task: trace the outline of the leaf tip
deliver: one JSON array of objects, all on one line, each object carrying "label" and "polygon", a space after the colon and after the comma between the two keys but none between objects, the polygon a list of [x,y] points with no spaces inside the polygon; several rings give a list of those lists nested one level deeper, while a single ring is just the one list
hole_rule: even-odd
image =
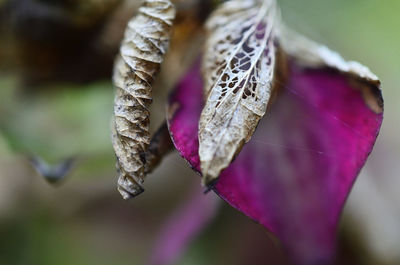
[{"label": "leaf tip", "polygon": [[218,179],[221,171],[218,167],[218,169],[214,166],[212,165],[212,161],[206,161],[202,160],[201,163],[202,181],[202,185],[205,187],[212,187]]},{"label": "leaf tip", "polygon": [[[131,176],[119,170],[118,182],[117,189],[125,201],[126,200],[127,200],[135,197],[139,195],[144,192],[144,188]],[[117,165],[117,169],[118,167],[120,165]]]}]

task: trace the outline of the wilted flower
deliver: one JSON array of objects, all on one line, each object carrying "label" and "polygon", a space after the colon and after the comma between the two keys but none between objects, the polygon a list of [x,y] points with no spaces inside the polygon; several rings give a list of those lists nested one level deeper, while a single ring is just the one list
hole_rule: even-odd
[{"label": "wilted flower", "polygon": [[[276,234],[295,264],[331,264],[334,253],[336,229],[342,208],[356,178],[373,147],[383,119],[383,102],[378,78],[365,67],[358,63],[345,61],[340,55],[291,31],[280,22],[277,4],[272,0],[231,0],[221,5],[213,14],[207,24],[208,34],[202,61],[203,78],[200,73],[201,63],[197,62],[179,84],[170,99],[167,118],[169,130],[175,147],[196,172],[204,173],[203,182],[231,205]],[[205,206],[187,210],[196,212],[209,208]],[[184,230],[189,233],[199,228]]]}]

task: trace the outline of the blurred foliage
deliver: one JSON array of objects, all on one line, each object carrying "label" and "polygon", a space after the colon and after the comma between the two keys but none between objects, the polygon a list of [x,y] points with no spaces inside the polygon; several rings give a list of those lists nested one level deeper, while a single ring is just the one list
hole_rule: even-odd
[{"label": "blurred foliage", "polygon": [[[53,82],[37,83],[35,88],[26,85],[19,71],[12,71],[7,68],[17,69],[23,61],[5,61],[15,57],[8,55],[15,49],[6,35],[0,35],[0,143],[0,265],[51,264],[61,265],[66,264],[143,264],[150,252],[153,241],[162,221],[181,199],[191,181],[200,182],[187,166],[176,154],[169,157],[146,183],[147,190],[145,194],[129,203],[122,201],[115,190],[114,167],[114,157],[110,142],[109,128],[113,101],[113,93],[110,78],[115,43],[119,42],[120,32],[107,40],[116,40],[97,51],[109,48],[106,61],[92,56],[102,57],[101,51],[90,55],[96,59],[79,67],[81,56],[86,50],[80,50],[79,45],[68,47],[73,59],[64,74],[86,73],[87,67],[95,67],[104,62],[105,71],[85,79],[86,83],[80,84],[64,78],[60,81],[49,75],[41,76],[43,80]],[[400,1],[396,0],[335,0],[280,0],[283,17],[290,26],[340,52],[347,58],[357,60],[367,65],[382,79],[386,106],[385,121],[379,140],[366,169],[383,183],[391,176],[400,174],[395,167],[396,159],[384,159],[389,155],[400,158],[399,93],[397,86],[400,81],[398,73],[400,58],[400,36],[397,32],[400,27]],[[217,219],[189,249],[181,263],[186,265],[207,264],[264,264],[257,262],[269,260],[270,264],[284,264],[284,259],[278,248],[266,235],[263,229],[226,205]],[[23,154],[36,153],[54,164],[66,157],[79,154],[85,157],[78,168],[61,188],[54,189],[37,176],[27,164]],[[94,16],[90,5],[98,1],[68,1],[75,9],[67,14],[76,15],[76,25],[98,23],[101,34],[89,40],[103,40],[124,22],[114,12],[99,8]],[[359,259],[359,255],[377,255],[363,253],[367,245],[356,228],[362,220],[354,220],[344,224],[342,240],[346,242],[343,257],[354,264],[399,264],[400,261],[388,261],[381,257]],[[44,69],[61,69],[63,61],[53,61],[41,69],[34,60],[29,62],[29,68],[39,73]],[[155,119],[161,120],[164,115],[162,101],[156,107]],[[0,9],[10,2],[2,0],[0,4]],[[77,43],[85,43],[87,35],[83,33],[83,38]],[[60,50],[51,48],[49,53],[57,54]],[[362,239],[351,241],[353,233]],[[46,54],[46,49],[39,48],[36,52]],[[51,1],[31,1],[48,5]],[[252,242],[247,246],[243,247],[243,242]],[[378,173],[373,168],[383,168]],[[166,84],[175,82],[167,79]],[[0,31],[5,32],[2,24]]]},{"label": "blurred foliage", "polygon": [[94,153],[110,151],[109,136],[107,125],[111,117],[113,95],[110,82],[99,82],[83,87],[69,85],[50,87],[44,92],[33,93],[28,96],[5,89],[0,92],[0,104],[4,110],[0,115],[0,123],[2,127],[2,132],[14,150],[30,153],[34,152],[49,158],[53,157],[59,158],[82,153]]}]

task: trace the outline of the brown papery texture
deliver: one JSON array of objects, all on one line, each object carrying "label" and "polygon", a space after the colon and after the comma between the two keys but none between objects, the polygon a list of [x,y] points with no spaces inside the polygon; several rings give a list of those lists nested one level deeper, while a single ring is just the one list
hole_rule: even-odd
[{"label": "brown papery texture", "polygon": [[152,83],[159,70],[170,41],[172,25],[176,11],[171,1],[163,0],[145,0],[139,9],[137,16],[129,20],[121,46],[119,55],[115,62],[113,80],[115,88],[114,117],[112,129],[112,141],[117,159],[118,181],[118,190],[125,199],[136,196],[144,191],[141,185],[145,176],[146,158],[145,154],[150,142],[149,125],[149,108],[152,101]]},{"label": "brown papery texture", "polygon": [[221,171],[227,167],[242,148],[243,144],[249,141],[256,128],[259,121],[265,114],[270,99],[276,58],[275,35],[275,29],[279,21],[279,11],[275,0],[268,0],[264,1],[258,0],[233,0],[222,4],[212,15],[207,23],[208,34],[206,43],[202,69],[204,80],[204,92],[206,99],[205,106],[201,114],[199,125],[199,154],[201,162],[201,170],[203,174],[203,183],[207,185],[217,179]]}]

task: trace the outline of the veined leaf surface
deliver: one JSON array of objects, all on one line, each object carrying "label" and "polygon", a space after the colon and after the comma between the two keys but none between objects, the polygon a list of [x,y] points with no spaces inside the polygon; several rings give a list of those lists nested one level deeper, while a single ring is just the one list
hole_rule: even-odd
[{"label": "veined leaf surface", "polygon": [[158,72],[169,44],[171,34],[172,22],[175,16],[175,9],[170,0],[145,0],[139,9],[138,15],[129,22],[126,29],[124,39],[121,44],[120,53],[115,63],[113,81],[116,91],[114,106],[114,122],[112,130],[112,137],[113,145],[117,159],[118,181],[118,190],[125,199],[132,197],[141,193],[143,189],[140,185],[143,181],[146,171],[146,159],[145,154],[150,142],[149,125],[149,108],[152,101],[152,83],[155,76]]},{"label": "veined leaf surface", "polygon": [[227,167],[245,143],[249,141],[259,121],[265,114],[271,93],[275,62],[275,32],[279,12],[275,0],[233,0],[225,3],[214,12],[207,23],[208,37],[203,61],[204,91],[206,98],[205,106],[202,112],[199,124],[199,153],[204,184],[208,184],[217,178],[222,170]]}]

